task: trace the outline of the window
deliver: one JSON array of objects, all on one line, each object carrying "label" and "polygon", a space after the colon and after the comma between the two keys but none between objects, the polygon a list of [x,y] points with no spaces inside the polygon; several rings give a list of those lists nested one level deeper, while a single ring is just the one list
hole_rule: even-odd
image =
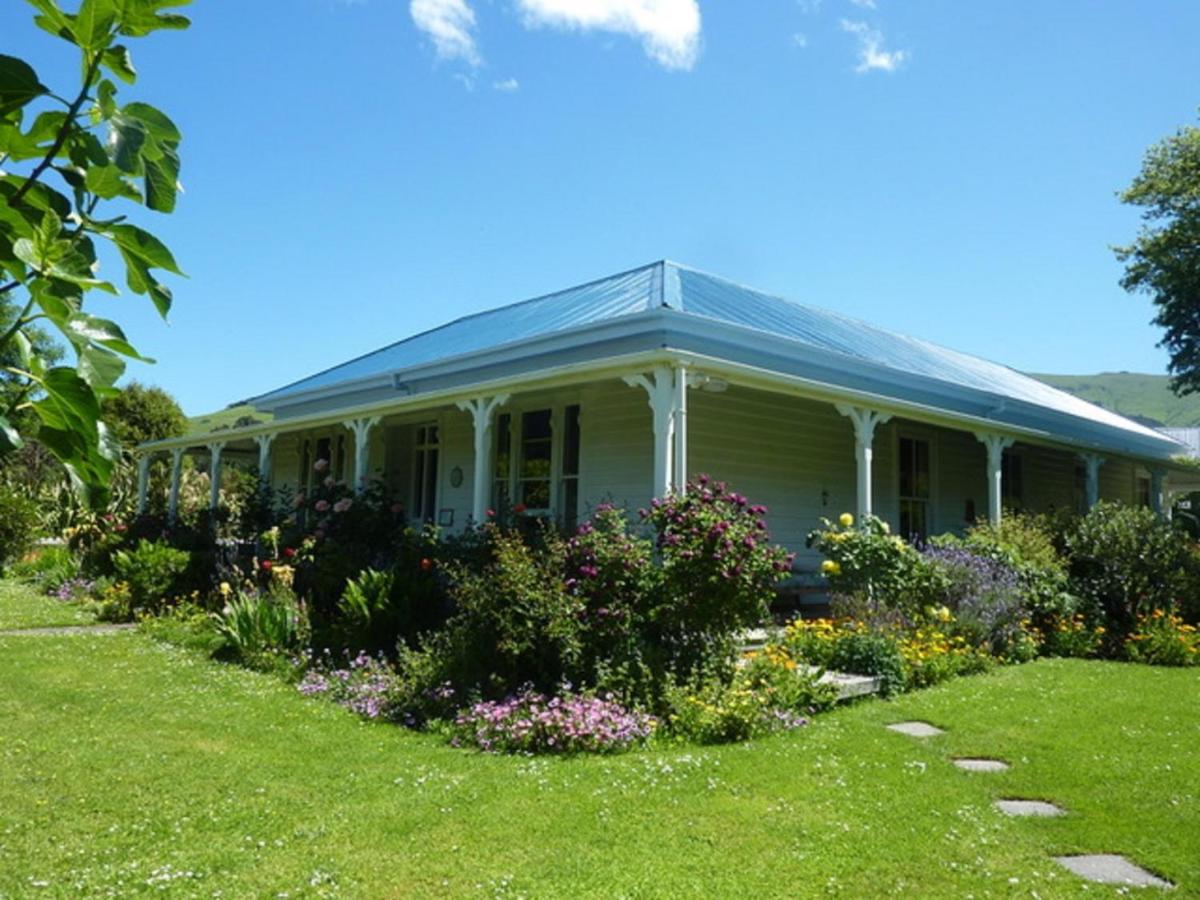
[{"label": "window", "polygon": [[560,495],[560,512],[562,523],[568,527],[575,526],[578,516],[579,493],[580,433],[580,405],[570,405],[565,408],[562,456],[562,467]]},{"label": "window", "polygon": [[496,451],[494,460],[493,475],[492,505],[499,513],[504,513],[510,504],[509,484],[511,476],[512,416],[506,412],[497,416],[495,441]]},{"label": "window", "polygon": [[336,455],[333,461],[331,473],[337,482],[345,480],[346,465],[346,435],[343,433],[337,435],[336,444]]},{"label": "window", "polygon": [[495,424],[494,471],[491,499],[493,507],[501,518],[515,506],[520,506],[526,514],[549,517],[554,516],[571,525],[578,516],[580,465],[580,407],[576,404],[558,408],[547,408],[500,414]]},{"label": "window", "polygon": [[531,511],[549,512],[551,507],[550,495],[553,435],[550,409],[523,413],[521,420],[521,433],[520,438],[521,450],[518,477],[517,501]]},{"label": "window", "polygon": [[435,521],[437,513],[437,491],[439,444],[439,430],[436,424],[419,425],[415,430],[414,451],[413,456],[414,464],[412,498],[410,513],[417,521],[428,522]]},{"label": "window", "polygon": [[1139,475],[1136,479],[1136,497],[1137,505],[1148,508],[1152,506],[1152,491],[1151,478]]},{"label": "window", "polygon": [[1023,457],[1006,449],[1002,456],[1001,463],[1001,483],[1002,505],[1006,508],[1017,509],[1021,508],[1023,500]]},{"label": "window", "polygon": [[924,539],[928,534],[930,526],[930,504],[932,488],[930,444],[928,440],[902,436],[899,441],[899,530],[902,537]]}]

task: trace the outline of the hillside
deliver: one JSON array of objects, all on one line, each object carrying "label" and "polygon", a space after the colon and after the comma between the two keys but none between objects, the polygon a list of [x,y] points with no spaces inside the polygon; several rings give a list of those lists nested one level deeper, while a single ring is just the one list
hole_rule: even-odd
[{"label": "hillside", "polygon": [[1178,398],[1169,388],[1169,376],[1122,372],[1090,375],[1058,375],[1036,374],[1031,375],[1046,383],[1152,427],[1163,426],[1183,427],[1200,425],[1200,395],[1195,394]]},{"label": "hillside", "polygon": [[229,407],[212,413],[188,418],[188,434],[201,434],[219,430],[225,430],[236,425],[244,425],[270,421],[273,417],[269,414],[259,412],[247,404],[243,404]]}]

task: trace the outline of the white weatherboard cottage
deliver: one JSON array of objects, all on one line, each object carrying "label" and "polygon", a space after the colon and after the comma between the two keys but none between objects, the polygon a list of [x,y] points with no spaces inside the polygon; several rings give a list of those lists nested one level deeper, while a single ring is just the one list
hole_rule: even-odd
[{"label": "white weatherboard cottage", "polygon": [[904,536],[961,529],[978,518],[999,519],[1003,508],[1083,510],[1101,498],[1165,508],[1169,474],[1177,487],[1185,473],[1171,465],[1182,446],[1148,428],[997,364],[814,308],[802,306],[669,262],[659,262],[566,290],[459,319],[252,399],[254,407],[275,417],[270,423],[147,444],[141,448],[142,502],[151,454],[170,453],[174,462],[170,509],[175,511],[182,454],[203,453],[214,473],[229,459],[255,460],[273,487],[307,488],[315,460],[326,459],[335,476],[360,484],[379,479],[411,515],[457,531],[492,507],[523,504],[527,515],[547,515],[571,525],[601,500],[636,508],[683,484],[688,476],[706,472],[769,507],[774,538],[796,550],[821,516],[874,512]]}]

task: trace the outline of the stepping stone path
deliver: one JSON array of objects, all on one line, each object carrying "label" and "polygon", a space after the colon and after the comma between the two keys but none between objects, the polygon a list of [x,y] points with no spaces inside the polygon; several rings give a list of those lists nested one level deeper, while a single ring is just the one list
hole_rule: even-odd
[{"label": "stepping stone path", "polygon": [[[1056,862],[1079,877],[1097,883],[1159,888],[1165,890],[1174,890],[1174,884],[1153,874],[1120,855],[1114,854],[1090,854],[1052,857]],[[1048,801],[1017,799],[1003,799],[995,801],[995,806],[1007,816],[1058,817],[1066,814],[1066,810]],[[1010,766],[1001,760],[985,758],[954,758],[951,762],[961,770],[976,772],[997,772],[1007,770]],[[942,730],[924,721],[907,721],[886,725],[889,730],[919,738],[926,738],[946,733]]]},{"label": "stepping stone path", "polygon": [[1003,813],[1010,816],[1037,817],[1054,817],[1064,815],[1066,811],[1050,802],[1035,800],[1010,799],[995,800],[995,806]]},{"label": "stepping stone path", "polygon": [[956,758],[951,761],[957,768],[971,772],[1000,772],[1010,768],[1009,764],[998,759],[980,758]]},{"label": "stepping stone path", "polygon": [[1113,854],[1097,854],[1054,857],[1055,861],[1077,875],[1090,881],[1107,884],[1114,884],[1171,889],[1175,887],[1172,883],[1156,876],[1119,855]]}]

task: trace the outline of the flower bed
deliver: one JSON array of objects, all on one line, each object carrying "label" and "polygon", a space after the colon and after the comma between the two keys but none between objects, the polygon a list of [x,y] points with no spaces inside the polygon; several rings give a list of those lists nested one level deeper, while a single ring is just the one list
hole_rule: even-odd
[{"label": "flower bed", "polygon": [[530,689],[501,700],[477,703],[458,715],[454,722],[452,744],[456,746],[474,746],[486,752],[519,753],[613,753],[627,750],[647,740],[653,732],[656,724],[650,716],[626,709],[609,696],[605,698],[567,693],[551,698]]}]

